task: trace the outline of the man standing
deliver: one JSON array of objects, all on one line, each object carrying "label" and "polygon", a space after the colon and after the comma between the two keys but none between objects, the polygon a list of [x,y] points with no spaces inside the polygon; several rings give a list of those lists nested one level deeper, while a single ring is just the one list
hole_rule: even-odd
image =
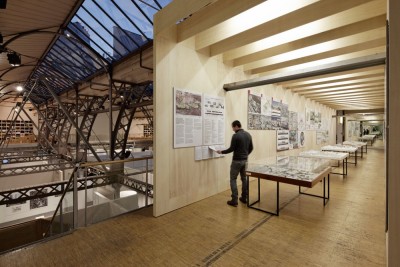
[{"label": "man standing", "polygon": [[253,149],[252,138],[250,134],[242,129],[241,128],[241,123],[236,119],[232,124],[232,130],[236,133],[232,136],[230,148],[222,151],[217,151],[217,153],[222,154],[227,154],[233,152],[233,157],[230,172],[230,185],[232,193],[232,199],[226,204],[237,207],[238,203],[237,177],[240,172],[242,184],[242,193],[239,199],[242,203],[247,203],[247,198],[248,192],[246,176],[245,171],[246,171],[248,155],[252,152]]}]

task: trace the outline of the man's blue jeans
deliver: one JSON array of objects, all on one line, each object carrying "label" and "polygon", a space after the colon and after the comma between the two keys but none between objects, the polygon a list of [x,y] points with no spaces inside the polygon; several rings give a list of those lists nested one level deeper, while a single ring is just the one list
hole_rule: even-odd
[{"label": "man's blue jeans", "polygon": [[238,199],[237,177],[240,174],[241,179],[242,183],[242,196],[245,200],[246,199],[248,190],[247,185],[246,174],[245,174],[247,166],[247,160],[243,160],[237,161],[239,160],[233,160],[231,165],[230,174],[230,185],[232,193],[232,200],[237,201]]}]

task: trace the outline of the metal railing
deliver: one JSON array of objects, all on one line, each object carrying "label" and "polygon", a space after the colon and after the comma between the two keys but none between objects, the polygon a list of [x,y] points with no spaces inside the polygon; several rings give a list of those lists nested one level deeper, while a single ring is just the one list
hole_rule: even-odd
[{"label": "metal railing", "polygon": [[[112,161],[92,162],[80,163],[75,166],[67,182],[64,182],[64,190],[51,219],[48,227],[43,234],[44,238],[59,234],[66,230],[70,231],[79,227],[88,225],[88,189],[101,186],[113,185],[116,187],[121,186],[125,186],[142,195],[145,197],[145,207],[149,206],[149,198],[153,198],[153,185],[149,183],[149,175],[152,171],[149,164],[153,157],[134,158],[122,160]],[[72,193],[73,203],[72,208],[69,209],[68,216],[63,210],[63,203],[68,193]],[[85,205],[83,210],[78,208],[78,191],[84,191]],[[144,165],[126,172],[125,164],[130,163],[141,162],[145,161]],[[88,176],[88,168],[95,169],[100,172],[103,171],[104,173],[99,176]],[[64,226],[66,217],[73,221],[67,229]],[[84,217],[84,221],[83,225],[78,223],[78,215]],[[105,178],[99,185],[95,185],[93,181],[99,181],[98,178]],[[141,175],[144,175],[144,181],[134,178]],[[83,177],[78,177],[79,173],[84,174]],[[106,216],[99,216],[103,218]],[[53,231],[57,229],[60,231]],[[107,172],[104,172],[106,168]]]}]

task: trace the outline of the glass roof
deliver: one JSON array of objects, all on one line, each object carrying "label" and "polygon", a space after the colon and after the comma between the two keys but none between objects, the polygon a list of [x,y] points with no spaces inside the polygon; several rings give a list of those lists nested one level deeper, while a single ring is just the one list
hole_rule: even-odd
[{"label": "glass roof", "polygon": [[[62,36],[59,36],[40,64],[35,70],[31,77],[34,79],[44,75],[49,78],[49,82],[58,94],[71,88],[75,82],[86,79],[101,69],[138,50],[153,39],[153,15],[173,0],[85,0],[70,21]],[[40,103],[51,97],[45,88],[40,85],[35,91],[33,97],[34,102]],[[28,87],[34,83],[27,83]]]}]

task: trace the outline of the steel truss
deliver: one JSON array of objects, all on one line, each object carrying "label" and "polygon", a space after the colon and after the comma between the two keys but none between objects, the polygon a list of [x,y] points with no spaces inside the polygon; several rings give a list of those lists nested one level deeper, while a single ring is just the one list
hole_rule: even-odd
[{"label": "steel truss", "polygon": [[[138,85],[139,84],[122,83],[118,86],[114,83],[115,90],[118,97],[113,102],[113,104],[119,104],[121,107],[113,128],[111,143],[111,150],[110,152],[112,160],[125,158],[126,147],[129,134],[130,127],[133,119],[136,112],[139,108],[143,109],[145,107],[141,107],[137,104],[153,100],[152,99],[151,81],[147,83]],[[120,100],[117,103],[119,97]]]},{"label": "steel truss", "polygon": [[[29,200],[36,199],[39,197],[45,197],[58,195],[62,195],[66,188],[68,181],[64,181],[62,182],[57,182],[53,183],[29,187],[4,191],[0,191],[0,205],[11,204],[17,204]],[[108,185],[112,183],[107,176],[90,176],[86,178],[80,178],[77,180],[78,184],[78,190],[83,190],[98,187],[104,186]],[[72,183],[66,192],[69,192],[73,191]],[[87,180],[87,186],[85,184]]]},{"label": "steel truss", "polygon": [[[49,154],[45,154],[43,155],[26,156],[18,157],[1,158],[2,160],[6,160],[8,161],[7,164],[20,163],[26,162],[41,161],[47,161],[57,159],[61,158],[60,157],[59,155]],[[3,164],[4,166],[4,163]]]},{"label": "steel truss", "polygon": [[[153,198],[153,185],[151,184],[146,184],[145,182],[132,178],[128,176],[124,176],[120,175],[121,179],[122,177],[121,184],[130,188],[136,191],[145,195],[147,191],[147,196]],[[146,172],[141,172],[144,173]]]},{"label": "steel truss", "polygon": [[48,154],[47,151],[40,150],[34,149],[36,150],[29,150],[13,151],[1,152],[0,154],[0,158],[16,157],[35,156],[39,156],[44,154]]},{"label": "steel truss", "polygon": [[73,163],[65,161],[63,162],[53,163],[38,165],[26,166],[22,166],[15,168],[8,168],[0,169],[0,177],[9,176],[23,175],[28,174],[45,172],[61,170],[70,169],[74,167]]},{"label": "steel truss", "polygon": [[[94,96],[92,97],[85,97],[85,101],[81,101],[82,105],[79,105],[83,107],[83,114],[81,123],[79,127],[86,139],[87,140],[89,141],[91,136],[92,128],[97,117],[97,111],[104,109],[104,104],[105,102],[108,98],[108,96],[98,97],[99,96]],[[79,138],[79,145],[81,148],[85,148],[85,146],[84,142],[82,142],[81,138],[77,137]]]}]

